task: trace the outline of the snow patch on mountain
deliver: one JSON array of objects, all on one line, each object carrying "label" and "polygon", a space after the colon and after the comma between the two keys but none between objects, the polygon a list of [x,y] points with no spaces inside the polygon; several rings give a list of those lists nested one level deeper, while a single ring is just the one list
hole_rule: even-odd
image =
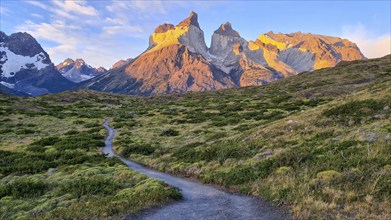
[{"label": "snow patch on mountain", "polygon": [[40,70],[45,68],[50,65],[42,62],[46,59],[45,53],[41,52],[31,57],[29,56],[24,56],[16,54],[8,49],[8,48],[3,46],[1,43],[0,48],[0,52],[2,55],[0,59],[0,61],[4,64],[0,64],[0,70],[2,70],[2,77],[9,78],[14,76],[16,72],[20,71],[22,69],[35,69]]},{"label": "snow patch on mountain", "polygon": [[0,84],[1,84],[11,89],[13,89],[15,86],[15,84],[8,83],[3,81],[1,81]]},{"label": "snow patch on mountain", "polygon": [[107,70],[102,67],[97,68],[97,69],[87,64],[83,59],[79,59],[73,60],[69,58],[63,61],[63,62],[56,65],[57,70],[66,78],[72,81],[77,83],[90,79],[106,72]]},{"label": "snow patch on mountain", "polygon": [[89,75],[81,74],[79,70],[78,70],[76,66],[73,66],[71,69],[65,72],[60,71],[64,77],[74,82],[79,82],[87,80],[92,78],[96,76],[92,75]]}]

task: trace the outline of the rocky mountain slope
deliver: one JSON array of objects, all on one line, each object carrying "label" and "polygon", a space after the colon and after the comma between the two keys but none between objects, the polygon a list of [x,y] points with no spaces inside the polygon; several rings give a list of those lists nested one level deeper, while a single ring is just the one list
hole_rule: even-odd
[{"label": "rocky mountain slope", "polygon": [[11,89],[6,86],[5,86],[2,84],[0,84],[0,94],[2,94],[10,96],[25,96],[25,97],[29,96],[28,94],[18,91]]},{"label": "rocky mountain slope", "polygon": [[122,59],[113,64],[111,68],[110,69],[110,70],[118,68],[124,65],[129,63],[130,61],[131,63],[132,58],[129,58],[125,60]]},{"label": "rocky mountain slope", "polygon": [[139,56],[118,68],[114,68],[107,73],[82,84],[81,88],[86,88],[103,91],[137,95],[152,95],[168,93],[182,93],[188,91],[196,91],[215,90],[224,88],[260,85],[279,79],[322,68],[334,66],[341,61],[360,60],[365,58],[356,45],[348,40],[335,37],[300,33],[286,34],[275,34],[271,32],[264,34],[254,41],[248,41],[240,36],[238,32],[234,30],[229,22],[221,25],[213,34],[210,49],[206,46],[203,32],[198,22],[198,15],[192,11],[190,16],[176,25],[170,24],[163,24],[157,27],[150,37],[148,49]]},{"label": "rocky mountain slope", "polygon": [[170,93],[178,93],[186,91],[200,91],[221,89],[235,86],[234,84],[226,74],[211,63],[208,59],[207,47],[205,43],[203,31],[199,28],[197,14],[192,12],[190,16],[175,26],[171,24],[163,24],[156,28],[154,32],[150,37],[150,41],[148,49],[138,57],[134,59],[128,64],[100,76],[82,84],[86,88],[103,91],[139,95],[148,95]]},{"label": "rocky mountain slope", "polygon": [[79,59],[73,60],[69,58],[63,61],[63,62],[56,65],[57,70],[60,71],[63,76],[68,79],[76,83],[77,83],[90,79],[99,75],[108,71],[103,67],[95,68],[85,63],[84,59]]},{"label": "rocky mountain slope", "polygon": [[8,88],[32,95],[39,95],[60,92],[72,88],[76,85],[62,76],[56,69],[49,56],[32,36],[27,33],[17,33],[7,36],[4,32],[0,32],[0,83]]}]

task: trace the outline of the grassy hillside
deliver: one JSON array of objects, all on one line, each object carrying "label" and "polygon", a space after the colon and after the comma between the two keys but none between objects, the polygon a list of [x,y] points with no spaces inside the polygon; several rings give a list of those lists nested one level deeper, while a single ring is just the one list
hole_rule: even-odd
[{"label": "grassy hillside", "polygon": [[100,219],[134,213],[146,208],[182,198],[179,192],[163,183],[132,171],[118,159],[106,158],[97,148],[104,146],[104,141],[105,132],[101,124],[105,116],[82,111],[78,103],[57,102],[47,101],[45,97],[39,98],[13,98],[0,96],[0,211],[0,219]]},{"label": "grassy hillside", "polygon": [[[84,91],[78,91],[32,98],[1,97],[1,153],[0,166],[2,176],[0,181],[1,211],[3,216],[10,216],[14,207],[21,216],[30,216],[37,213],[49,218],[63,213],[68,209],[77,210],[80,204],[89,204],[91,209],[100,204],[83,202],[98,197],[101,204],[109,202],[120,204],[117,209],[102,209],[95,215],[104,216],[125,213],[130,206],[132,211],[179,197],[175,191],[159,182],[142,177],[130,180],[121,176],[138,175],[131,171],[124,175],[116,174],[126,171],[121,163],[113,159],[105,159],[96,149],[101,143],[104,133],[99,124],[106,117],[113,118],[112,126],[120,130],[115,143],[117,152],[129,158],[162,171],[199,179],[203,182],[220,185],[230,190],[263,197],[279,205],[287,205],[297,219],[371,218],[376,219],[391,218],[391,111],[391,55],[380,59],[342,63],[334,68],[324,69],[281,80],[266,86],[143,98]],[[102,179],[92,181],[100,187],[106,178],[119,178],[115,184],[107,189],[103,186],[99,193],[88,191],[80,197],[66,191],[67,180],[79,177],[79,184],[89,183],[81,173],[100,173]],[[140,183],[144,193],[150,193],[146,204],[126,204],[121,191],[136,190]],[[16,195],[12,184],[20,178],[27,178],[24,183],[34,189],[36,181],[45,183],[27,198]],[[40,158],[43,165],[32,166],[19,159],[26,157]],[[157,184],[158,190],[154,193],[146,192],[149,184]],[[49,206],[54,203],[63,204],[59,210]],[[124,193],[128,196],[143,196],[139,193]],[[35,168],[24,174],[24,167]],[[56,168],[54,174],[48,173],[49,168]],[[77,211],[73,214],[83,216],[84,212]],[[80,139],[84,142],[70,141]]]}]

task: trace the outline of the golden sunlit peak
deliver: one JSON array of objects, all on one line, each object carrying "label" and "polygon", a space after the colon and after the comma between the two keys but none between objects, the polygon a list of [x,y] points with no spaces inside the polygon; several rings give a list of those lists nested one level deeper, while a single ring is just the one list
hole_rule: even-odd
[{"label": "golden sunlit peak", "polygon": [[283,50],[287,48],[287,45],[285,43],[281,42],[279,42],[275,40],[268,34],[261,34],[259,38],[257,39],[260,40],[262,43],[269,44],[276,46],[278,49]]},{"label": "golden sunlit peak", "polygon": [[188,18],[187,18],[180,22],[177,26],[180,27],[190,27],[188,26],[193,25],[199,28],[200,28],[198,21],[198,16],[196,12],[192,11],[191,12]]}]

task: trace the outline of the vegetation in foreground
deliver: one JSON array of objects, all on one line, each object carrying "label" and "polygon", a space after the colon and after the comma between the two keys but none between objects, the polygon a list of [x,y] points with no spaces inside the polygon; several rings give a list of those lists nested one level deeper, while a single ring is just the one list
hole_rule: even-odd
[{"label": "vegetation in foreground", "polygon": [[35,99],[10,99],[6,97],[1,97],[0,150],[0,219],[91,219],[114,217],[119,217],[129,214],[135,213],[147,208],[181,198],[180,194],[177,189],[171,188],[164,183],[147,177],[131,170],[119,160],[114,158],[107,158],[98,149],[104,146],[104,138],[105,132],[101,127],[102,117],[97,118],[81,116],[73,110],[73,106],[54,105]]},{"label": "vegetation in foreground", "polygon": [[[82,91],[32,98],[1,97],[1,152],[15,164],[21,156],[11,156],[21,154],[28,156],[39,155],[38,159],[46,161],[45,157],[55,157],[47,161],[54,164],[38,166],[42,168],[30,173],[20,173],[22,169],[7,168],[8,161],[1,159],[1,210],[4,216],[14,208],[18,208],[18,215],[31,216],[35,210],[44,210],[41,216],[53,217],[62,215],[61,210],[46,208],[52,199],[59,203],[73,203],[62,207],[74,210],[74,216],[86,217],[76,204],[94,197],[108,197],[111,204],[117,204],[118,194],[127,189],[137,189],[137,183],[148,186],[150,180],[120,178],[118,173],[125,172],[122,164],[115,160],[105,158],[87,143],[77,146],[63,146],[76,134],[88,136],[95,141],[104,139],[96,137],[104,133],[97,121],[107,117],[113,118],[112,126],[120,130],[115,145],[118,153],[159,170],[187,177],[195,177],[204,182],[221,185],[228,189],[248,194],[261,196],[279,205],[286,205],[290,207],[294,216],[299,219],[389,219],[391,200],[391,56],[380,59],[343,63],[334,68],[325,69],[282,80],[265,86],[145,98]],[[63,186],[70,179],[81,178],[79,183],[90,182],[81,173],[91,169],[105,177],[92,180],[93,184],[106,185],[99,193],[80,188],[81,197],[76,197]],[[158,182],[154,182],[159,190],[150,194],[149,200],[154,204],[177,198],[178,192]],[[126,212],[126,207],[135,210],[141,209],[145,204],[117,206],[114,210],[95,203],[82,203],[91,205],[81,210],[104,208],[97,212],[101,216],[110,216]],[[19,198],[11,184],[20,178],[34,189],[30,198]],[[42,137],[54,136],[55,141],[46,145],[39,143]],[[119,178],[112,185],[100,184],[110,177]],[[29,199],[44,203],[28,208]],[[85,155],[85,159],[72,162],[76,155]],[[47,171],[53,166],[57,170],[53,173]],[[143,194],[128,193],[136,198]],[[71,152],[72,156],[65,156],[66,152]],[[129,175],[138,175],[128,170]],[[18,200],[24,205],[15,205]],[[145,187],[146,191],[154,187]]]}]

